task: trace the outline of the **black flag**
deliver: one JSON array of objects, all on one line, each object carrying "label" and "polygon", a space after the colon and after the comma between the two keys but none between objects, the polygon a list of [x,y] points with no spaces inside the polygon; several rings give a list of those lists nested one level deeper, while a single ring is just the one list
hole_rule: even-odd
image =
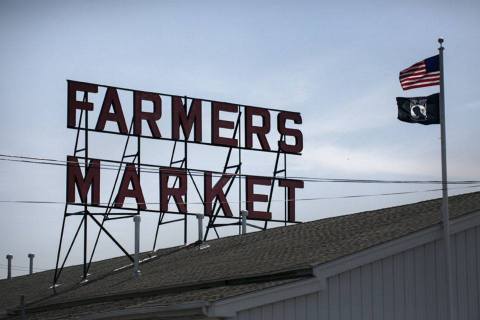
[{"label": "black flag", "polygon": [[440,124],[439,107],[439,93],[424,97],[413,97],[409,98],[399,97],[396,98],[398,107],[398,119],[405,122],[413,123],[417,123],[425,125],[434,124]]}]

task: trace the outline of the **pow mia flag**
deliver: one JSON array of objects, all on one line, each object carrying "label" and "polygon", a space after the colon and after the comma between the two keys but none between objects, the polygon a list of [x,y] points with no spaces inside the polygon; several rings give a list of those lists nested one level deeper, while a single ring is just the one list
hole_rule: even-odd
[{"label": "pow mia flag", "polygon": [[440,124],[439,107],[439,93],[424,97],[413,97],[409,98],[399,97],[396,98],[398,107],[398,120],[411,123],[417,123],[425,125],[434,124]]}]

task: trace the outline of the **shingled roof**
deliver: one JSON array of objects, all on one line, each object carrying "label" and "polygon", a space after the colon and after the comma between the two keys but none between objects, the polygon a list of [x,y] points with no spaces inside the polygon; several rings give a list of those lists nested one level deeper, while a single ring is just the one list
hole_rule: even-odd
[{"label": "shingled roof", "polygon": [[[143,258],[149,257],[141,264],[142,276],[133,279],[131,267],[115,270],[119,267],[130,264],[128,259],[121,257],[99,261],[92,264],[88,283],[80,284],[82,266],[73,266],[64,269],[56,295],[50,288],[53,275],[52,270],[0,281],[0,310],[10,310],[4,317],[18,317],[14,309],[18,307],[20,294],[25,294],[27,311],[30,319],[77,318],[86,312],[90,312],[132,308],[153,304],[171,306],[182,303],[210,302],[311,277],[314,267],[402,237],[440,223],[440,199],[324,219],[286,227],[273,228],[265,231],[207,241],[208,247],[202,250],[198,245],[192,245],[159,250],[153,253],[143,254]],[[449,197],[451,220],[480,210],[480,192]],[[201,319],[203,315],[191,313],[188,318]]]}]

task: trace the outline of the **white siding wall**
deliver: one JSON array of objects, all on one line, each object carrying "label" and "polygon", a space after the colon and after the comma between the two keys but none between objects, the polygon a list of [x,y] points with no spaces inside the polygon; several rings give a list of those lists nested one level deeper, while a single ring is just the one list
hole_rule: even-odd
[{"label": "white siding wall", "polygon": [[[429,319],[436,320],[447,319],[445,271],[443,241],[438,240],[328,278],[327,289],[320,292],[294,298],[239,312],[236,320],[301,320],[305,319],[338,320],[391,320],[425,320]],[[452,236],[452,250],[454,281],[454,312],[458,320],[480,320],[480,226],[463,231]]]}]

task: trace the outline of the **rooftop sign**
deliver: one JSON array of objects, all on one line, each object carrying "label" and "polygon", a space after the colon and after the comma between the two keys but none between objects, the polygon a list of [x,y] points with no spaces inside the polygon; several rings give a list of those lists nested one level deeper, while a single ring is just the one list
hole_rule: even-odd
[{"label": "rooftop sign", "polygon": [[[111,87],[107,87],[102,97],[102,105],[96,105],[87,99],[78,99],[77,96],[89,96],[98,95],[100,85],[73,81],[68,81],[68,127],[86,131],[135,136],[141,138],[158,139],[242,149],[291,154],[300,154],[303,148],[303,137],[298,125],[303,122],[299,113],[229,103]],[[146,164],[138,163],[126,163],[118,190],[113,202],[113,207],[120,209],[124,207],[125,198],[135,199],[139,210],[149,210],[140,181],[140,167],[144,165],[158,168],[160,191],[160,211],[169,213],[196,214],[202,213],[208,216],[212,215],[212,205],[217,200],[225,217],[234,217],[225,195],[225,188],[239,174],[225,173],[214,167],[209,171],[186,168],[172,168],[171,166]],[[116,162],[111,160],[89,158],[87,174],[81,172],[78,156],[68,156],[67,185],[67,202],[71,204],[83,204],[102,207],[102,203],[100,186],[102,162]],[[275,178],[245,175],[246,183],[245,192],[246,206],[250,219],[267,220],[273,219],[270,212],[254,210],[254,202],[268,202],[268,196],[254,193],[254,185],[273,185]],[[203,191],[204,207],[203,212],[189,212],[185,198],[188,187],[188,171],[200,172],[204,177]],[[289,195],[288,222],[295,222],[295,190],[303,187],[303,181],[279,178],[277,184],[281,187],[286,188]],[[240,137],[231,136],[236,126],[236,122],[222,118],[228,113],[237,118],[243,108],[244,115],[244,135]],[[82,127],[78,118],[78,111],[92,112],[99,109],[92,128]],[[125,91],[130,95],[131,105],[125,105],[120,102],[119,91]],[[210,115],[209,119],[210,125],[209,135],[205,134],[204,116],[206,108]],[[158,122],[163,117],[167,117],[170,124],[169,128],[162,128]],[[173,212],[168,209],[169,200],[173,200],[178,210]],[[277,138],[277,145],[271,145],[267,138],[270,134]],[[127,121],[125,114],[129,107],[133,117]],[[179,181],[178,186],[168,187],[171,180]],[[107,124],[113,124],[117,130],[106,130]],[[272,133],[271,122],[276,120],[276,130]],[[258,139],[259,147],[254,147],[253,139]],[[262,121],[258,124],[254,124],[255,117]],[[81,201],[77,203],[76,190]],[[289,137],[293,139],[292,143],[286,142]],[[212,182],[214,177],[218,177],[216,183]],[[167,97],[170,104],[164,104]],[[129,130],[127,123],[133,124]],[[89,192],[91,196],[89,201],[87,196]],[[150,110],[146,111],[146,104]]]},{"label": "rooftop sign", "polygon": [[[155,251],[160,226],[177,222],[183,223],[184,244],[188,243],[187,235],[188,217],[195,215],[203,221],[203,217],[209,219],[204,236],[205,241],[212,229],[219,238],[218,227],[241,226],[240,211],[247,210],[249,220],[261,221],[264,226],[250,225],[260,229],[266,229],[269,222],[284,223],[296,223],[295,212],[295,198],[297,190],[303,188],[303,181],[287,178],[287,154],[300,156],[303,149],[302,120],[301,113],[211,100],[143,91],[69,80],[67,88],[67,127],[77,131],[73,154],[67,156],[66,188],[66,204],[54,278],[56,283],[81,228],[83,227],[84,280],[87,274],[102,231],[131,259],[130,255],[107,229],[107,220],[128,218],[146,212],[159,214],[153,246]],[[255,151],[273,154],[275,160],[273,173],[262,175],[245,174],[242,169],[252,154],[246,151]],[[104,157],[91,155],[99,150],[91,147],[92,140],[105,135],[125,136],[125,142],[118,145],[124,149],[121,158],[113,159],[113,152],[104,152]],[[66,218],[72,216],[83,217],[72,242],[61,263],[63,235]],[[160,157],[155,158],[156,164],[144,160],[145,150],[165,154],[165,143],[172,146],[168,163],[158,163]],[[192,144],[207,148],[200,151],[200,155],[209,155],[209,160],[202,163],[203,170],[191,165],[199,156],[189,157],[189,148]],[[99,229],[97,239],[89,255],[87,241],[87,220],[94,222]],[[271,208],[274,187],[282,189],[284,210],[273,215]],[[219,152],[210,154],[208,147],[227,151],[223,167],[209,163]],[[146,139],[164,141],[161,148],[152,147],[150,142],[148,148],[142,149],[142,144]],[[106,187],[106,170],[116,173],[114,180]],[[158,175],[154,181],[142,178],[145,173]],[[189,197],[195,197],[199,202],[189,201]],[[152,199],[152,190],[157,193]],[[114,141],[109,147],[117,145]]]}]

